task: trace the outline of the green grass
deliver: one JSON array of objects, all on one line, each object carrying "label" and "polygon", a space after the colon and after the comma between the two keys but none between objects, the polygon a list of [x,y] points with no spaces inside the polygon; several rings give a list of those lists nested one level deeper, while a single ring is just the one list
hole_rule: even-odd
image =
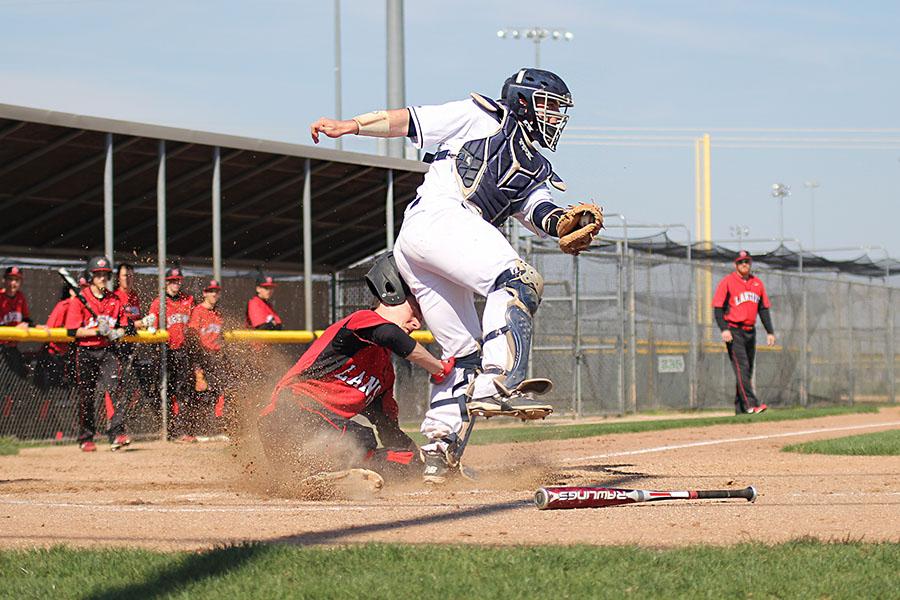
[{"label": "green grass", "polygon": [[82,550],[62,549],[0,552],[0,598],[95,598],[179,598],[197,600],[208,598],[486,598],[611,598],[623,596],[661,598],[893,598],[900,587],[900,543],[829,543],[798,541],[780,545],[744,544],[727,548],[705,546],[666,550],[629,547],[472,547],[421,545],[367,545],[329,548],[280,545],[252,545],[223,548],[200,553],[164,553],[130,549]]},{"label": "green grass", "polygon": [[885,431],[802,443],[785,446],[782,450],[788,452],[795,452],[809,454],[875,456],[900,456],[900,429]]},{"label": "green grass", "polygon": [[571,439],[616,434],[734,424],[795,420],[855,413],[878,413],[878,408],[870,406],[842,406],[838,407],[771,409],[759,415],[737,415],[733,416],[663,419],[644,421],[558,425],[533,424],[516,427],[474,430],[470,444],[481,444],[505,443]]},{"label": "green grass", "polygon": [[0,456],[5,455],[14,455],[18,454],[19,449],[20,445],[16,439],[12,437],[7,437],[3,436],[5,437],[0,437]]}]

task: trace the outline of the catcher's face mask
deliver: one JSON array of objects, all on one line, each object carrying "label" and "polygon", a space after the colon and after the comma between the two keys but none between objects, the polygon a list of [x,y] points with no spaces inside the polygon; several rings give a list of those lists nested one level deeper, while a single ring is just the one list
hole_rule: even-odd
[{"label": "catcher's face mask", "polygon": [[536,124],[540,137],[541,144],[554,152],[562,132],[566,125],[569,118],[567,110],[574,105],[569,95],[565,96],[544,90],[536,90],[532,96],[533,108]]}]

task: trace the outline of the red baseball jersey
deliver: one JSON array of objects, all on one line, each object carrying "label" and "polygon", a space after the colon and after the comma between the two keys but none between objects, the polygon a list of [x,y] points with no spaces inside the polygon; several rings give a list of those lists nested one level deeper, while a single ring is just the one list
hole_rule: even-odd
[{"label": "red baseball jersey", "polygon": [[255,296],[248,301],[246,316],[246,323],[249,328],[254,329],[267,323],[272,323],[275,325],[282,325],[282,320],[270,304],[258,296]]},{"label": "red baseball jersey", "polygon": [[119,288],[114,292],[119,299],[123,307],[123,309],[128,319],[133,322],[142,319],[141,303],[138,294],[133,290],[126,290]]},{"label": "red baseball jersey", "polygon": [[[194,305],[193,296],[180,293],[176,297],[166,296],[166,328],[169,336],[168,347],[174,350],[182,347],[185,341],[185,330],[190,320],[191,311]],[[148,313],[155,315],[159,324],[159,298],[155,297],[151,305]]]},{"label": "red baseball jersey", "polygon": [[725,313],[725,319],[728,323],[738,327],[751,328],[755,326],[760,302],[765,309],[770,308],[770,302],[763,284],[759,278],[751,274],[746,281],[736,270],[721,280],[713,298],[713,308],[723,308]]},{"label": "red baseball jersey", "polygon": [[[99,326],[101,321],[106,321],[111,328],[127,326],[128,321],[124,314],[120,301],[113,293],[105,290],[102,298],[97,298],[89,288],[84,288],[80,293],[97,316],[97,319],[85,308],[79,300],[72,298],[68,302],[64,327],[68,330],[75,330],[82,327],[90,328]],[[92,337],[76,338],[74,343],[78,346],[87,347],[107,347],[111,342],[105,337],[97,335]]]},{"label": "red baseball jersey", "polygon": [[[6,294],[6,289],[0,289],[0,326],[15,326],[23,322],[30,321],[30,314],[24,294],[20,291],[16,292],[12,297]],[[15,345],[15,342],[3,341],[0,345]]]},{"label": "red baseball jersey", "polygon": [[[74,299],[69,298],[58,302],[52,310],[45,324],[47,328],[56,328],[65,327],[65,323],[68,309],[69,302]],[[49,353],[55,355],[64,354],[68,348],[69,342],[51,342],[47,345]]]},{"label": "red baseball jersey", "polygon": [[192,310],[188,327],[196,331],[201,347],[207,351],[216,352],[221,351],[222,345],[223,320],[220,314],[217,310],[208,308],[202,304],[198,304]]},{"label": "red baseball jersey", "polygon": [[307,410],[318,412],[317,408],[323,408],[344,418],[349,418],[363,411],[374,400],[381,396],[382,411],[393,420],[398,419],[399,409],[393,396],[394,374],[390,350],[358,336],[356,331],[377,326],[389,322],[371,310],[361,310],[329,326],[276,385],[270,404],[262,413],[267,414],[273,410],[279,393],[287,387],[292,391],[298,405]]}]

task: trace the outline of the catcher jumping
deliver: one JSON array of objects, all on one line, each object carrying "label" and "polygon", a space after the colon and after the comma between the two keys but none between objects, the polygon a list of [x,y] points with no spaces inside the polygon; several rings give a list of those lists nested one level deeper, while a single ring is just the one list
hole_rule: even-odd
[{"label": "catcher jumping", "polygon": [[[561,251],[574,255],[586,249],[603,226],[602,210],[593,204],[580,204],[567,210],[554,203],[549,189],[564,191],[566,187],[538,146],[554,151],[568,119],[567,110],[574,105],[569,88],[559,76],[548,71],[524,67],[505,80],[498,99],[475,93],[469,98],[436,106],[419,106],[371,112],[346,120],[321,118],[310,125],[312,140],[318,144],[320,133],[334,139],[349,134],[387,138],[408,137],[417,148],[434,147],[435,153],[425,155],[431,166],[407,210],[394,249],[397,267],[421,307],[424,318],[447,360],[454,358],[456,367],[444,381],[431,386],[430,405],[420,430],[429,440],[424,446],[426,482],[441,483],[456,470],[468,429],[463,431],[470,415],[511,416],[526,419],[543,418],[553,411],[551,405],[532,397],[550,391],[550,379],[527,379],[528,363],[533,331],[533,317],[541,301],[544,280],[538,271],[519,257],[499,229],[512,216],[538,237],[558,237]],[[487,298],[481,323],[475,306],[474,294]]]}]

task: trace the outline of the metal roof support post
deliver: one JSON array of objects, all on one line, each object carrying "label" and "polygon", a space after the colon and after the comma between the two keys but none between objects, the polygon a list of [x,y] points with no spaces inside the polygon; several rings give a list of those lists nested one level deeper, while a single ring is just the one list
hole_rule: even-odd
[{"label": "metal roof support post", "polygon": [[[403,0],[386,0],[387,76],[387,108],[392,109],[402,108],[406,105],[405,95],[404,4]],[[387,139],[387,154],[392,157],[403,158],[404,152],[404,139]]]},{"label": "metal roof support post", "polygon": [[311,159],[306,159],[304,165],[304,180],[302,200],[302,236],[304,280],[304,328],[309,331],[313,330],[312,304],[313,300],[312,261],[312,255],[311,182]]},{"label": "metal roof support post", "polygon": [[[635,275],[635,254],[634,250],[629,250],[627,257],[627,264],[629,268],[628,287],[628,300],[629,342],[628,340],[629,350],[628,357],[630,365],[629,384],[629,408],[630,412],[637,413],[637,388],[636,365],[636,314],[635,291],[636,278]],[[625,242],[627,245],[627,237]]]},{"label": "metal roof support post", "polygon": [[213,167],[211,201],[212,205],[212,256],[213,278],[221,282],[222,258],[221,211],[221,154],[220,147],[217,146],[213,148]]},{"label": "metal roof support post", "polygon": [[[103,180],[103,201],[104,223],[104,253],[107,258],[115,264],[114,250],[113,217],[113,139],[112,133],[107,133],[105,141],[106,151]],[[111,277],[108,282],[108,287],[112,290],[116,277]]]},{"label": "metal roof support post", "polygon": [[[158,328],[165,331],[167,322],[166,311],[165,272],[167,259],[166,250],[166,142],[160,139],[158,148],[159,160],[157,179],[157,245],[159,316]],[[163,440],[167,440],[168,422],[167,355],[167,344],[161,344],[160,353],[160,370],[161,434]]]},{"label": "metal roof support post", "polygon": [[395,239],[394,224],[395,220],[394,207],[394,176],[393,169],[387,169],[387,188],[385,201],[386,205],[385,211],[386,215],[386,247],[389,251],[393,249]]},{"label": "metal roof support post", "polygon": [[616,242],[617,256],[617,268],[618,274],[617,297],[619,324],[617,351],[618,366],[617,371],[617,391],[618,411],[620,415],[625,415],[625,397],[624,390],[625,380],[624,365],[625,321],[624,284],[624,250],[622,242]]}]

